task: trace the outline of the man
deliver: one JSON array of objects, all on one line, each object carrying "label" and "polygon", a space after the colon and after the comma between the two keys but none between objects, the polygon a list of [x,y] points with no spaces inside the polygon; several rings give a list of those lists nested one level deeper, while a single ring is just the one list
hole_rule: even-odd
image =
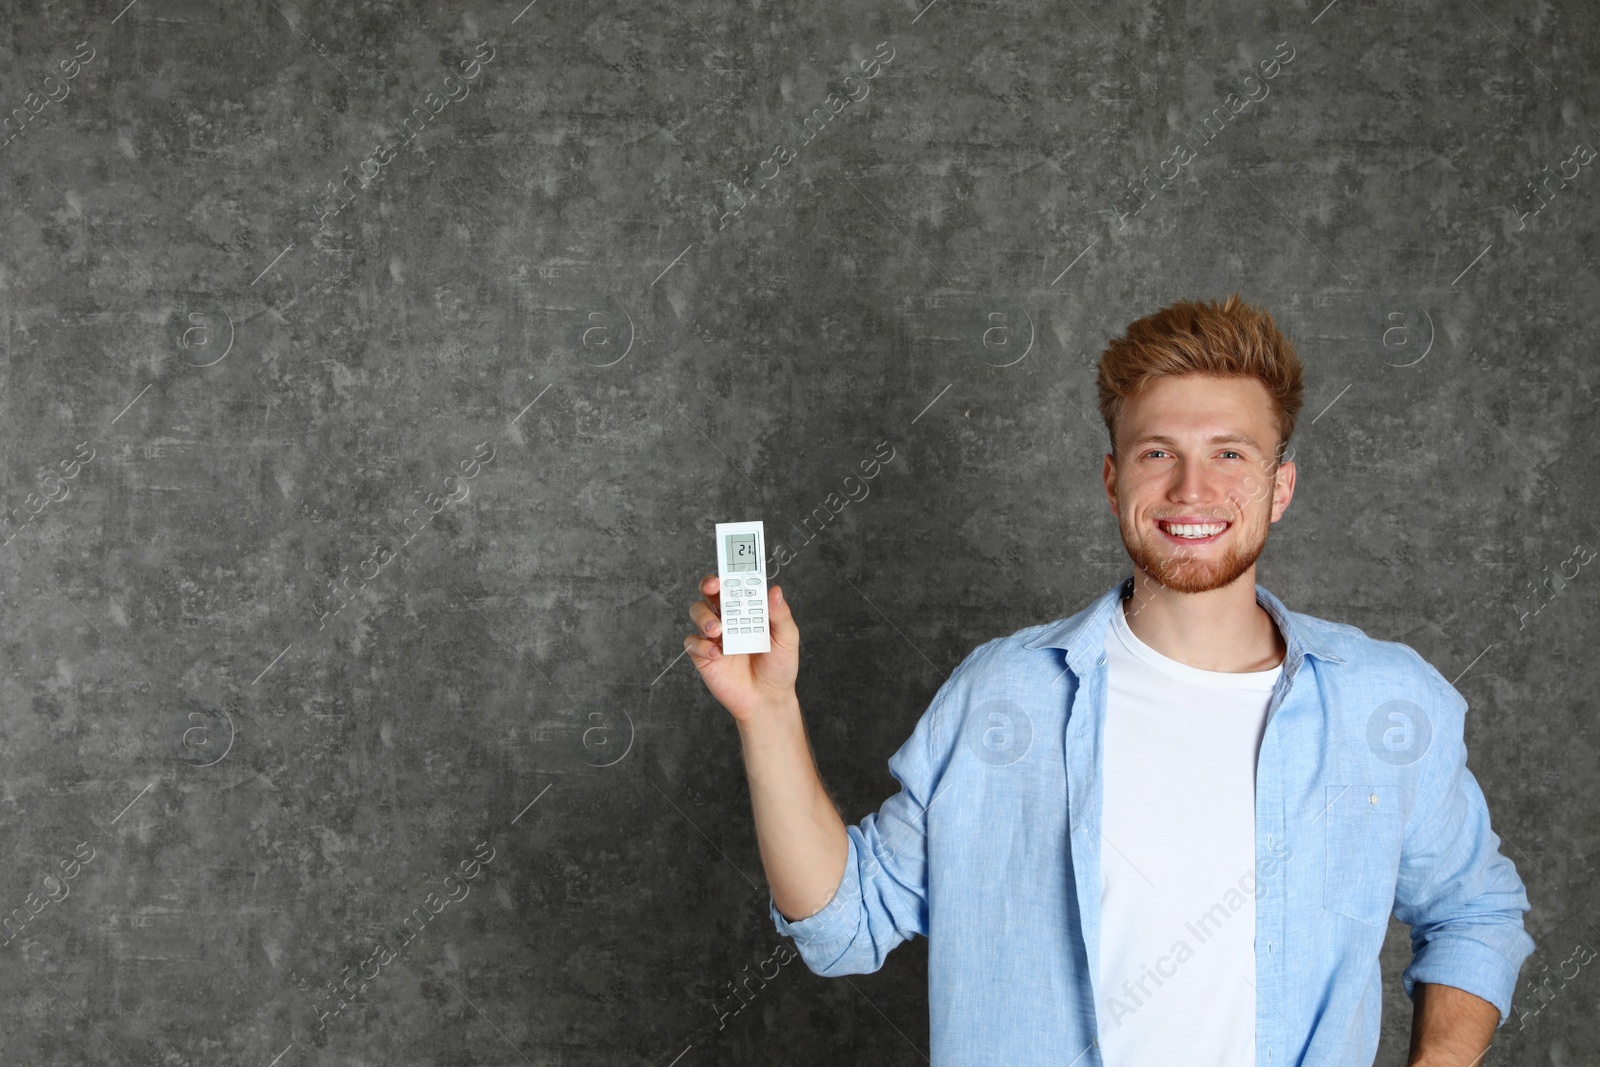
[{"label": "man", "polygon": [[918,933],[928,938],[932,1067],[1241,1067],[1371,1065],[1378,1045],[1382,993],[1379,955],[1390,913],[1409,925],[1414,953],[1402,981],[1413,1002],[1412,1067],[1474,1067],[1508,1016],[1519,969],[1534,947],[1522,925],[1529,901],[1512,863],[1499,853],[1482,792],[1465,763],[1463,697],[1410,647],[1293,611],[1255,582],[1255,562],[1294,494],[1296,469],[1283,455],[1301,405],[1302,364],[1270,316],[1231,295],[1222,305],[1182,301],[1134,323],[1101,356],[1097,388],[1112,448],[1102,464],[1105,490],[1135,572],[1073,616],[981,644],[946,681],[889,765],[902,790],[855,826],[846,827],[816,773],[795,691],[800,633],[779,588],[770,589],[771,653],[722,656],[716,575],[703,578],[686,647],[710,692],[732,713],[740,733],[774,923],[820,976],[874,972],[892,948]]}]

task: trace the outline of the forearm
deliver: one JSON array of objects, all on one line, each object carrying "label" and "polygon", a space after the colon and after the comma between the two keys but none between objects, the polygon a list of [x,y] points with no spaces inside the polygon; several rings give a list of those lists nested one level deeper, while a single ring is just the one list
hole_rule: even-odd
[{"label": "forearm", "polygon": [[1473,994],[1449,985],[1418,982],[1414,990],[1414,1010],[1408,1067],[1478,1067],[1493,1038],[1500,1012],[1493,1004]]},{"label": "forearm", "polygon": [[843,821],[820,781],[805,733],[803,718],[797,699],[739,724],[739,728],[760,851],[776,908],[790,921],[798,921],[819,912],[830,900],[842,881],[848,856],[848,840]]}]

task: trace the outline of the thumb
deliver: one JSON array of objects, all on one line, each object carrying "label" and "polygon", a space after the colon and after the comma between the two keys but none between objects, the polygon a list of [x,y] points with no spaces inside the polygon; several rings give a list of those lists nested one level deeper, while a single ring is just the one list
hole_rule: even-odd
[{"label": "thumb", "polygon": [[768,596],[768,612],[771,640],[789,651],[798,648],[799,637],[798,628],[786,599],[780,586],[772,586]]}]

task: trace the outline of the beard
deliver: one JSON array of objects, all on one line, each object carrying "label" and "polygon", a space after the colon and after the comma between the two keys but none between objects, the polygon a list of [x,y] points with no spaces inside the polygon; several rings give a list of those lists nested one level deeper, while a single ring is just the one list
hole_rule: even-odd
[{"label": "beard", "polygon": [[1178,593],[1204,593],[1230,585],[1252,567],[1264,549],[1270,524],[1265,524],[1257,536],[1251,524],[1235,520],[1225,533],[1229,534],[1227,547],[1219,556],[1210,549],[1194,550],[1179,546],[1169,546],[1155,539],[1163,536],[1158,529],[1148,542],[1138,529],[1130,526],[1125,518],[1118,521],[1126,549],[1135,565],[1159,585]]}]

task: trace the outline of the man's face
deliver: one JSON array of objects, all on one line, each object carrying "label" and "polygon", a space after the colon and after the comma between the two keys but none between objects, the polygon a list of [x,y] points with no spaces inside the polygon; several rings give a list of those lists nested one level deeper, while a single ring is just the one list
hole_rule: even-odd
[{"label": "man's face", "polygon": [[1225,587],[1250,571],[1265,546],[1270,523],[1279,520],[1292,495],[1295,471],[1292,460],[1274,469],[1273,457],[1278,437],[1269,392],[1255,379],[1185,375],[1155,380],[1141,395],[1125,403],[1118,420],[1115,456],[1106,456],[1102,477],[1128,553],[1136,565],[1159,584],[1177,592],[1197,593]]}]

